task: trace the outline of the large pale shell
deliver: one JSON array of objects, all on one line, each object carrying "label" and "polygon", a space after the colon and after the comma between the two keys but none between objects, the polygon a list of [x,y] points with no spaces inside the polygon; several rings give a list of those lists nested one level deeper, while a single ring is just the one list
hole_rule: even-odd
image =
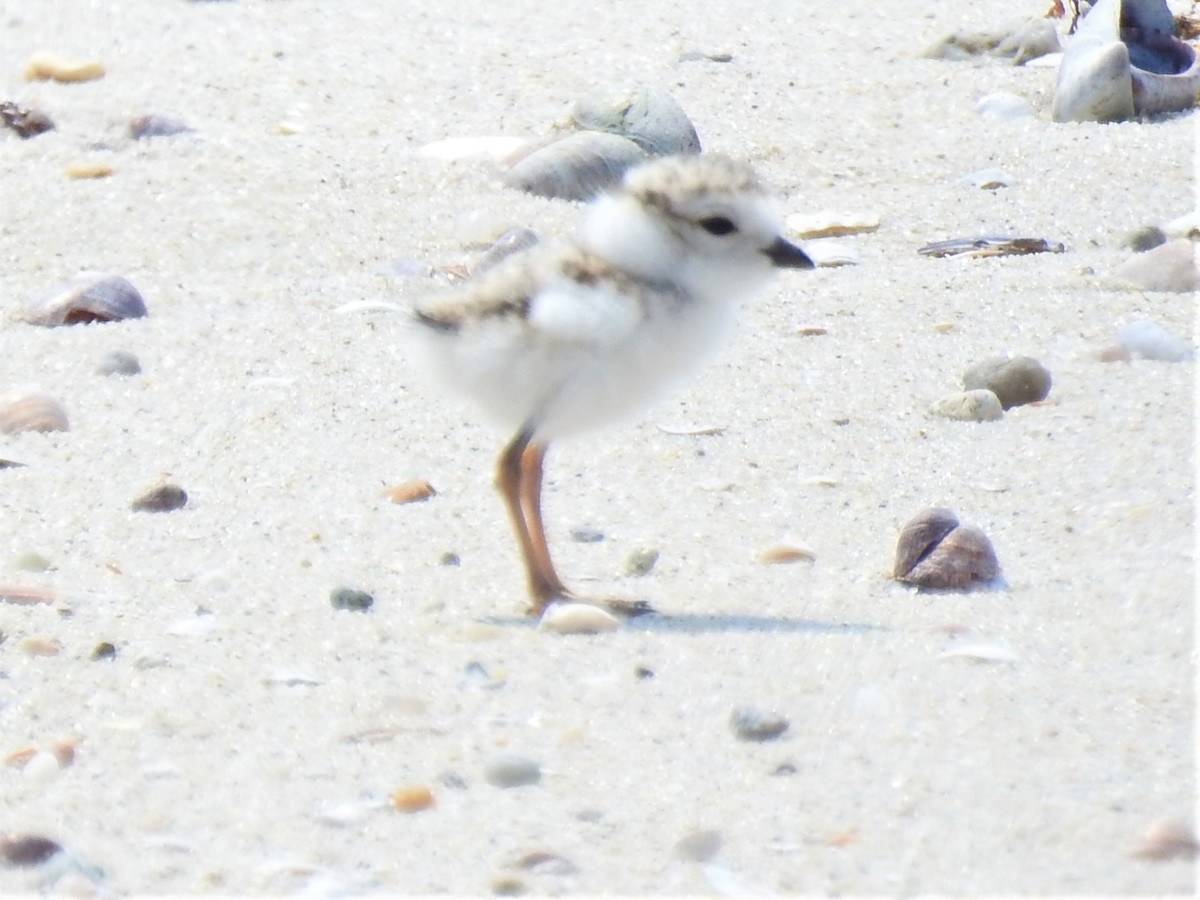
[{"label": "large pale shell", "polygon": [[15,434],[31,431],[41,432],[64,431],[69,430],[69,421],[64,407],[46,393],[32,390],[16,390],[0,395],[0,433]]},{"label": "large pale shell", "polygon": [[81,276],[68,284],[32,301],[25,310],[24,321],[37,325],[51,327],[96,322],[110,322],[147,316],[148,312],[142,297],[133,284],[123,277],[90,274]]},{"label": "large pale shell", "polygon": [[1200,63],[1193,48],[1174,36],[1174,22],[1164,0],[1098,0],[1081,22],[1060,63],[1051,114],[1055,122],[1112,121],[1191,108],[1200,90]]},{"label": "large pale shell", "polygon": [[651,156],[700,153],[701,146],[695,128],[679,104],[665,91],[642,85],[634,85],[626,88],[598,90],[579,99],[570,111],[570,124],[577,129],[611,133],[630,139]]},{"label": "large pale shell", "polygon": [[633,140],[613,134],[594,131],[582,131],[554,139],[518,159],[504,176],[504,185],[548,198],[585,201],[619,183],[628,169],[646,160],[647,156]]}]

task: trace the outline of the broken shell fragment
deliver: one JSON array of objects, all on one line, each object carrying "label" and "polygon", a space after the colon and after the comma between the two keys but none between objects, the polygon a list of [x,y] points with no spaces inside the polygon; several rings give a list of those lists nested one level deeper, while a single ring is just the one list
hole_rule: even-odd
[{"label": "broken shell fragment", "polygon": [[1066,247],[1061,243],[1042,238],[1008,237],[996,237],[984,236],[955,238],[928,244],[917,250],[920,255],[938,258],[963,255],[976,258],[1013,255],[1025,255],[1048,252],[1053,253],[1063,253]]},{"label": "broken shell fragment", "polygon": [[51,327],[98,322],[110,322],[147,316],[148,312],[141,294],[132,283],[123,277],[87,274],[29,303],[22,318],[29,324]]},{"label": "broken shell fragment", "polygon": [[582,131],[551,140],[519,158],[504,175],[503,181],[506,186],[551,199],[586,201],[619,183],[627,170],[648,159],[642,149],[630,139],[618,135],[595,131]]},{"label": "broken shell fragment", "polygon": [[28,139],[55,128],[53,121],[44,113],[35,109],[27,109],[10,102],[1,102],[0,107],[0,123],[14,131],[23,139]]},{"label": "broken shell fragment", "polygon": [[69,431],[69,423],[65,409],[59,402],[43,392],[32,390],[17,390],[0,395],[0,432],[12,435],[29,431],[42,432]]},{"label": "broken shell fragment", "polygon": [[599,607],[585,603],[555,603],[547,608],[539,621],[538,630],[561,634],[595,634],[617,630],[620,626],[620,621],[610,613]]},{"label": "broken shell fragment", "polygon": [[427,480],[415,479],[388,489],[385,493],[386,497],[394,504],[405,504],[424,501],[436,495],[436,491]]},{"label": "broken shell fragment", "polygon": [[898,542],[893,577],[899,581],[929,588],[966,588],[974,582],[987,582],[999,576],[999,565],[990,541],[978,527],[961,525],[953,512],[945,508],[930,508],[916,517],[903,528]]},{"label": "broken shell fragment", "polygon": [[27,63],[24,76],[27,81],[42,81],[51,80],[63,83],[83,82],[102,78],[105,74],[105,68],[101,62],[93,60],[78,60],[65,58],[51,53],[41,52],[31,57]]},{"label": "broken shell fragment", "polygon": [[590,93],[575,103],[570,112],[570,125],[578,130],[609,133],[629,139],[651,156],[700,153],[699,138],[691,121],[676,101],[664,91],[643,85],[635,85],[615,90],[603,89]]}]

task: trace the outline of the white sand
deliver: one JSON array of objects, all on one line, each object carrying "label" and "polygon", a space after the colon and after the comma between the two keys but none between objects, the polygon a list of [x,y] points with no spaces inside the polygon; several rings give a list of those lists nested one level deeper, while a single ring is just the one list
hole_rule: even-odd
[{"label": "white sand", "polygon": [[[300,892],[489,893],[509,880],[539,893],[1184,893],[1195,887],[1193,864],[1132,859],[1139,834],[1161,818],[1194,818],[1194,364],[1094,362],[1118,324],[1144,316],[1191,336],[1193,298],[1112,290],[1103,277],[1126,257],[1121,235],[1192,209],[1195,116],[1111,126],[1050,124],[1051,70],[915,58],[938,35],[1038,15],[1048,3],[740,4],[735,14],[672,0],[638,13],[564,4],[463,1],[416,14],[389,0],[193,3],[176,0],[0,0],[0,96],[46,110],[59,130],[26,142],[0,133],[0,303],[6,313],[83,268],[123,273],[143,290],[152,315],[141,322],[52,330],[0,324],[0,389],[34,383],[62,399],[72,416],[69,433],[3,438],[0,455],[29,465],[0,473],[0,580],[58,591],[52,606],[0,605],[0,754],[75,738],[75,765],[44,777],[0,767],[0,832],[45,834],[104,869],[116,894]],[[743,318],[728,353],[680,396],[630,424],[553,450],[546,496],[552,543],[566,576],[590,589],[649,598],[664,614],[596,638],[540,635],[518,617],[525,600],[516,553],[490,479],[502,435],[412,377],[396,313],[334,311],[351,300],[408,304],[434,283],[379,274],[393,260],[467,261],[456,220],[475,210],[550,232],[569,227],[575,208],[504,191],[487,165],[425,162],[415,149],[444,136],[539,134],[585,91],[635,80],[665,86],[690,114],[706,146],[752,160],[793,210],[871,209],[884,220],[877,234],[851,239],[861,266],[786,275]],[[995,540],[1008,588],[967,595],[919,595],[887,580],[899,526],[928,505],[949,505]],[[1007,351],[1038,357],[1055,376],[1050,402],[982,426],[929,419],[924,412],[974,361]],[[925,260],[915,250],[928,240],[998,232],[1063,240],[1068,253],[1001,260]],[[24,61],[41,49],[104,61],[104,80],[68,86],[22,82]],[[542,783],[503,791],[483,781],[483,764],[501,748],[541,761]],[[780,741],[749,745],[730,734],[730,710],[749,702],[791,721]],[[192,497],[181,512],[136,515],[128,503],[166,473]],[[132,143],[123,133],[128,117],[148,111],[186,119],[194,135]],[[1024,95],[1039,115],[1013,124],[980,120],[974,102],[995,89]],[[724,844],[707,868],[672,856],[675,842],[698,829],[719,829]],[[428,478],[440,493],[425,505],[393,506],[380,492],[408,478]],[[784,540],[811,546],[816,562],[765,567],[755,555]],[[111,349],[136,352],[145,373],[127,380],[93,374]],[[403,785],[429,785],[437,806],[408,816],[388,806]],[[333,612],[328,596],[340,584],[374,593],[369,614]],[[964,186],[959,178],[998,165],[1018,182],[995,193]],[[984,663],[939,654],[974,642],[1012,652],[1014,662]],[[643,546],[662,551],[649,577],[619,578],[627,554]],[[72,182],[63,169],[85,159],[111,163],[111,179]],[[0,894],[37,888],[36,872],[0,869]],[[536,850],[570,861],[529,871],[509,866]],[[671,436],[656,425],[721,426],[719,436]],[[676,61],[690,50],[733,54],[730,63]],[[575,525],[602,529],[603,543],[571,543]],[[60,642],[58,656],[28,656],[30,639]],[[474,661],[504,684],[487,688],[465,673]],[[51,561],[44,574],[19,567],[30,550]],[[117,645],[115,661],[88,659],[101,640]]]}]

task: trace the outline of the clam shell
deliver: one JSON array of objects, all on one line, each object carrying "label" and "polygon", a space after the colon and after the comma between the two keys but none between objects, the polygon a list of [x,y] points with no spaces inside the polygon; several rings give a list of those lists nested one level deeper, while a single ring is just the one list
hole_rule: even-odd
[{"label": "clam shell", "polygon": [[503,180],[506,186],[547,198],[586,201],[619,183],[627,170],[646,160],[647,156],[635,142],[618,135],[595,131],[582,131],[554,139],[518,159],[505,174]]},{"label": "clam shell", "polygon": [[905,525],[899,538],[893,577],[900,579],[912,570],[919,560],[925,556],[955,528],[960,524],[954,512],[947,508],[930,508],[919,514]]},{"label": "clam shell", "polygon": [[898,580],[924,587],[937,588],[963,588],[976,581],[987,582],[999,575],[999,566],[992,544],[985,534],[977,527],[960,525],[952,530],[906,573]]},{"label": "clam shell", "polygon": [[630,139],[651,156],[700,153],[701,145],[693,124],[678,103],[665,91],[643,85],[634,85],[626,88],[598,90],[579,99],[570,111],[570,124],[577,129],[611,133]]},{"label": "clam shell", "polygon": [[96,322],[110,322],[147,316],[148,312],[142,297],[132,283],[120,276],[92,275],[81,276],[68,284],[32,301],[26,308],[23,318],[27,323],[49,327]]},{"label": "clam shell", "polygon": [[537,629],[558,634],[595,634],[617,630],[620,626],[620,621],[610,613],[596,606],[585,603],[555,603],[548,607],[541,618]]},{"label": "clam shell", "polygon": [[31,431],[46,432],[69,430],[69,421],[64,407],[46,393],[32,390],[9,391],[0,396],[0,433],[15,434]]}]

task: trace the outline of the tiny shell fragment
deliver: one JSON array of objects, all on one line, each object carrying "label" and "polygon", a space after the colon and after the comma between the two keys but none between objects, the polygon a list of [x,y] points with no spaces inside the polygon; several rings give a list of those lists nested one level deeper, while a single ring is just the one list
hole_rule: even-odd
[{"label": "tiny shell fragment", "polygon": [[538,629],[558,634],[595,634],[617,630],[620,626],[620,620],[602,608],[585,603],[554,603],[546,609],[539,622]]},{"label": "tiny shell fragment", "polygon": [[1175,859],[1193,860],[1200,854],[1200,845],[1194,831],[1184,822],[1167,820],[1154,823],[1142,836],[1132,854],[1134,858],[1152,861],[1165,861]]},{"label": "tiny shell fragment", "polygon": [[761,552],[758,556],[758,562],[765,564],[786,564],[804,561],[815,561],[815,552],[806,547],[787,545],[777,545]]},{"label": "tiny shell fragment", "polygon": [[105,75],[105,68],[99,61],[70,59],[42,51],[32,56],[27,63],[24,76],[27,81],[40,81],[51,80],[64,83],[84,82],[101,78]]},{"label": "tiny shell fragment", "polygon": [[60,403],[45,393],[33,390],[16,390],[0,395],[0,432],[12,435],[28,431],[42,432],[69,431],[69,422],[65,410]]},{"label": "tiny shell fragment", "polygon": [[31,657],[53,657],[59,655],[62,650],[62,643],[54,639],[35,638],[31,637],[21,642],[20,647],[21,651]]},{"label": "tiny shell fragment", "polygon": [[435,805],[435,799],[430,789],[423,785],[412,785],[397,789],[392,796],[392,802],[393,808],[400,812],[407,813],[413,813],[429,809]]},{"label": "tiny shell fragment", "polygon": [[170,136],[190,131],[190,127],[182,121],[155,114],[148,114],[132,118],[129,127],[131,136],[136,140],[154,137]]},{"label": "tiny shell fragment", "polygon": [[28,139],[55,128],[53,121],[44,113],[35,109],[27,109],[10,102],[0,102],[0,123],[11,129],[23,139]]},{"label": "tiny shell fragment", "polygon": [[399,504],[405,504],[425,501],[436,495],[436,491],[430,483],[425,480],[415,479],[387,489],[385,494],[392,503]]},{"label": "tiny shell fragment", "polygon": [[70,165],[64,171],[67,177],[76,180],[100,179],[111,176],[115,171],[114,167],[106,163],[82,162]]},{"label": "tiny shell fragment", "polygon": [[18,605],[49,604],[53,603],[55,599],[54,594],[44,588],[16,585],[0,585],[0,603],[8,603]]},{"label": "tiny shell fragment", "polygon": [[1042,238],[1008,237],[985,237],[956,238],[927,244],[917,251],[921,255],[938,258],[963,255],[970,257],[986,257],[1046,253],[1061,253],[1065,251],[1065,245]]},{"label": "tiny shell fragment", "polygon": [[167,512],[179,509],[186,505],[188,497],[185,491],[179,486],[172,484],[164,484],[146,493],[133,501],[131,507],[134,511],[151,512]]},{"label": "tiny shell fragment", "polygon": [[798,213],[787,216],[785,220],[785,226],[790,236],[802,239],[810,239],[845,236],[870,233],[876,231],[880,226],[880,216],[870,211],[846,212],[823,211],[815,213]]}]

